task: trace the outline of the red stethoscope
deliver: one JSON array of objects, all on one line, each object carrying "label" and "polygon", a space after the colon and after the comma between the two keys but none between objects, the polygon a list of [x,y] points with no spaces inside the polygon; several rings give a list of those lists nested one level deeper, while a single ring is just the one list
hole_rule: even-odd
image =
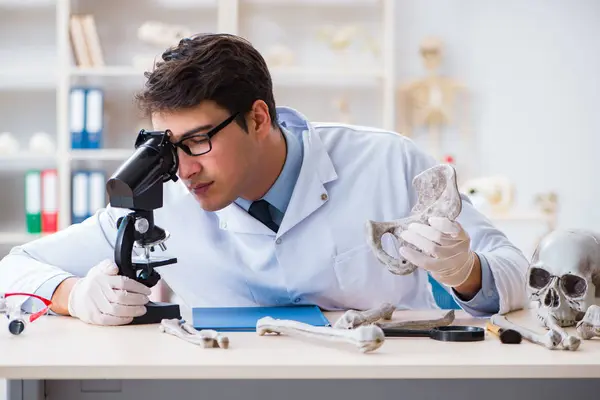
[{"label": "red stethoscope", "polygon": [[[9,319],[8,329],[11,334],[18,335],[23,332],[27,323],[31,323],[43,315],[47,313],[52,304],[50,300],[34,294],[18,292],[12,293],[0,293],[0,314],[6,314],[7,319]],[[19,307],[15,310],[9,311],[6,298],[13,296],[26,296],[34,298],[41,301],[44,305],[44,308],[34,313],[28,315],[24,315]]]}]

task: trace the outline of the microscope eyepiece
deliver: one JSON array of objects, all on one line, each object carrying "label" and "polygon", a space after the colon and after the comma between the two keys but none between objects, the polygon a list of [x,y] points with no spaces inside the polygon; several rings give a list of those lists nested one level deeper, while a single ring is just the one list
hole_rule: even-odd
[{"label": "microscope eyepiece", "polygon": [[123,163],[107,182],[107,189],[111,206],[116,207],[150,211],[162,207],[163,195],[163,183],[170,180],[177,181],[178,160],[176,147],[169,141],[170,131],[150,131],[140,130],[135,142],[135,153]]}]

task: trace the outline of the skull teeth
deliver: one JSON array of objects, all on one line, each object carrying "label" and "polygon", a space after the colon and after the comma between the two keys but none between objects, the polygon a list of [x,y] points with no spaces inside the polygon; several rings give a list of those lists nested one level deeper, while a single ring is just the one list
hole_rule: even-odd
[{"label": "skull teeth", "polygon": [[[571,326],[575,324],[575,320],[571,319],[561,319],[554,317],[556,321],[557,324],[562,327],[567,326]],[[538,320],[541,321],[547,328],[546,320],[544,316],[542,315],[537,315]]]}]

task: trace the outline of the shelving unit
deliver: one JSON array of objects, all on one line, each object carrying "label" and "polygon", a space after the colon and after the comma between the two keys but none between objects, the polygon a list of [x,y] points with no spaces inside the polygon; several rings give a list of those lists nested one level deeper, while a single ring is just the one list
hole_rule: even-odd
[{"label": "shelving unit", "polygon": [[[283,44],[293,48],[297,58],[291,66],[271,66],[277,104],[295,107],[313,120],[341,121],[332,99],[343,95],[351,102],[354,123],[394,130],[396,126],[395,38],[394,29],[397,2],[393,0],[130,0],[126,2],[81,0],[0,0],[0,35],[7,38],[0,46],[0,131],[13,130],[20,135],[21,150],[16,154],[0,156],[0,172],[22,179],[22,172],[30,167],[43,166],[57,168],[59,176],[59,229],[66,228],[71,222],[71,174],[77,168],[100,168],[110,175],[118,165],[133,153],[133,143],[141,122],[132,103],[133,91],[142,88],[144,70],[134,67],[133,58],[137,52],[159,55],[163,49],[152,48],[137,39],[136,30],[144,21],[153,20],[188,26],[196,32],[216,31],[233,33],[246,37],[267,57],[269,46]],[[69,126],[69,93],[73,86],[89,85],[105,88],[104,147],[97,150],[72,150]],[[106,65],[95,68],[79,68],[73,62],[69,31],[69,17],[77,12],[94,14]],[[378,58],[365,58],[364,51],[349,50],[345,56],[336,53],[316,38],[315,31],[323,24],[365,24],[379,48]],[[14,245],[36,237],[26,234],[20,198],[11,198],[5,212],[0,211],[0,246]],[[43,128],[55,138],[56,151],[52,154],[35,154],[27,150],[27,134]],[[528,215],[498,216],[502,220],[543,221],[544,216]],[[32,103],[33,113],[14,102]],[[22,193],[21,187],[14,192]]]},{"label": "shelving unit", "polygon": [[[133,91],[142,88],[144,70],[133,66],[132,53],[138,46],[146,51],[148,46],[136,41],[135,30],[144,20],[156,20],[189,26],[197,32],[214,31],[248,35],[248,40],[261,42],[260,33],[248,28],[248,21],[256,17],[264,17],[264,9],[277,13],[329,13],[350,10],[358,24],[363,13],[377,17],[372,21],[379,31],[378,43],[382,57],[376,66],[361,62],[341,65],[326,65],[318,59],[288,67],[271,66],[275,90],[310,93],[322,90],[332,93],[358,91],[376,99],[376,109],[368,112],[381,116],[362,123],[390,129],[394,129],[394,44],[393,25],[395,2],[391,0],[134,0],[125,3],[109,1],[97,2],[90,0],[0,0],[0,13],[23,20],[34,18],[34,24],[44,26],[44,37],[33,37],[27,48],[33,48],[36,42],[42,42],[44,59],[31,62],[30,54],[19,53],[22,58],[8,64],[0,62],[0,98],[19,92],[29,93],[32,97],[41,92],[55,103],[46,105],[53,108],[47,119],[53,125],[46,130],[52,133],[55,140],[56,152],[52,154],[36,154],[27,150],[27,138],[22,136],[19,153],[0,155],[0,171],[16,174],[18,180],[23,178],[20,172],[39,165],[57,169],[59,176],[59,229],[65,228],[71,224],[71,175],[76,167],[89,166],[105,169],[108,175],[134,152],[133,143],[140,121],[129,114],[134,108],[126,100],[132,98]],[[110,139],[105,147],[98,149],[71,149],[71,137],[69,129],[69,96],[71,88],[80,85],[91,85],[105,89],[105,113],[104,136]],[[75,65],[69,35],[69,17],[80,12],[93,14],[95,18],[106,65],[98,68],[82,68]],[[24,232],[24,215],[21,229],[5,231],[0,228],[0,246],[16,245],[38,237]],[[293,38],[293,42],[298,44],[311,39],[308,29],[304,34]],[[17,219],[4,223],[0,218],[0,227],[18,226],[19,214],[10,216]],[[0,48],[0,54],[18,51],[18,46],[6,49],[4,43]],[[289,21],[283,21],[290,26],[295,33],[299,26],[291,26]],[[0,121],[11,118],[0,113]],[[310,117],[310,111],[305,112],[299,104],[298,108]],[[163,49],[152,49],[158,55]],[[135,16],[130,16],[128,10],[135,11]],[[16,23],[8,23],[7,31]],[[122,110],[122,104],[132,109]],[[282,100],[281,105],[291,105]]]}]

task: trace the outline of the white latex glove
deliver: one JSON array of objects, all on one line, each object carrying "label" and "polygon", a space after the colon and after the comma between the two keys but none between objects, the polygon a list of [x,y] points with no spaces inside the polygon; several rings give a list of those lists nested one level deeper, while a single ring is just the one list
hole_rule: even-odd
[{"label": "white latex glove", "polygon": [[458,222],[452,221],[447,218],[431,217],[429,221],[430,226],[420,223],[414,223],[409,225],[407,230],[403,231],[400,235],[402,239],[420,249],[422,253],[408,247],[401,247],[399,251],[400,255],[413,264],[430,272],[433,278],[439,282],[451,287],[459,286],[467,280],[473,268],[476,256],[474,252],[470,250],[470,237]]},{"label": "white latex glove", "polygon": [[145,304],[149,301],[148,297],[151,292],[150,288],[128,277],[118,275],[118,266],[112,261],[107,259],[92,268],[85,277],[78,280],[73,287],[70,293],[68,303],[68,310],[71,316],[75,317],[87,323],[98,325],[122,325],[130,323],[134,317],[144,315],[146,311]]}]

